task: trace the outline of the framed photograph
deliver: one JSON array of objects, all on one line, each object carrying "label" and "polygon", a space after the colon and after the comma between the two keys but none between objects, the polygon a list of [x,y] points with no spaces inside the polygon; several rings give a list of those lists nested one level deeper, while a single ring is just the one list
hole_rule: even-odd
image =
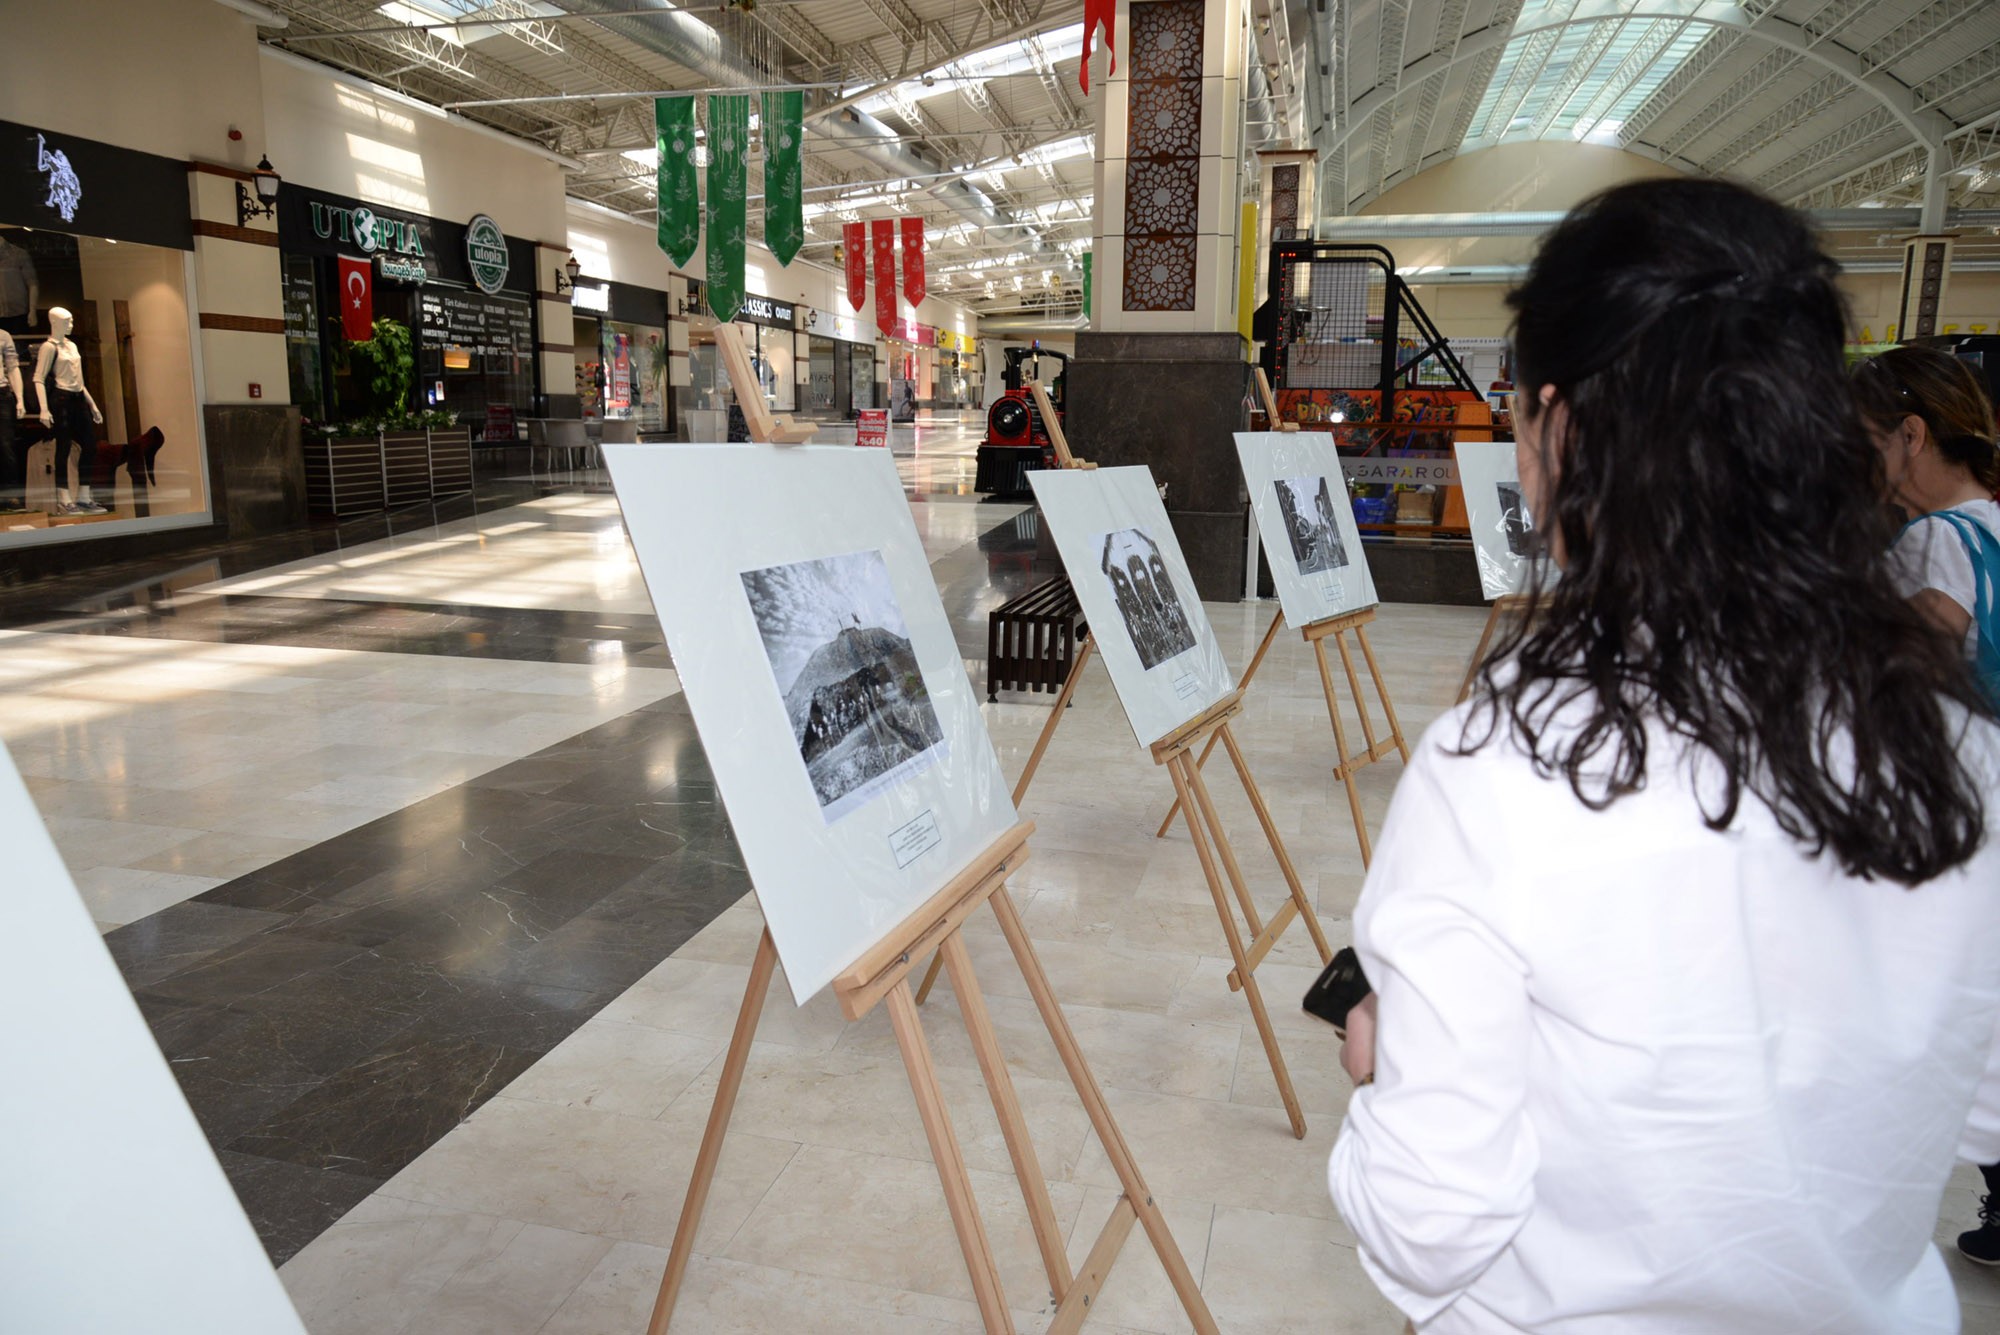
[{"label": "framed photograph", "polygon": [[796,1001],[810,998],[1014,825],[1015,812],[890,454],[848,447],[751,445],[605,446],[607,465],[703,745]]},{"label": "framed photograph", "polygon": [[1235,437],[1240,465],[1250,495],[1262,545],[1287,622],[1299,628],[1373,606],[1379,601],[1361,542],[1334,438],[1325,432],[1239,432]]},{"label": "framed photograph", "polygon": [[1137,741],[1146,746],[1191,720],[1228,694],[1234,685],[1148,467],[1040,471],[1028,476]]},{"label": "framed photograph", "polygon": [[1515,446],[1512,442],[1460,442],[1455,448],[1483,594],[1488,600],[1523,592],[1543,547],[1519,480]]}]

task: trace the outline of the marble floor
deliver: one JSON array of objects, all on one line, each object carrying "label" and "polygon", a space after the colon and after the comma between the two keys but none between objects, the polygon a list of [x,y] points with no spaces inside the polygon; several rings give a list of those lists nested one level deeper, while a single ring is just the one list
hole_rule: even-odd
[{"label": "marble floor", "polygon": [[[201,1121],[313,1334],[632,1332],[644,1328],[761,922],[601,475],[486,486],[468,507],[210,557],[182,569],[30,592],[0,612],[0,724]],[[1331,1031],[1296,1008],[1318,961],[1296,927],[1259,971],[1310,1129],[1293,1140],[1242,998],[1228,991],[1221,933],[1183,826],[1155,838],[1171,790],[1132,738],[1101,668],[1092,667],[1023,807],[1038,829],[1012,890],[1080,1041],[1224,1331],[1400,1331],[1362,1273],[1324,1189],[1323,1165],[1348,1093]],[[977,1331],[980,1324],[885,1015],[847,1025],[825,995],[800,1008],[775,982],[674,1329],[689,1331]],[[1362,872],[1309,650],[1283,636],[1249,695],[1239,735],[1332,940],[1345,942]],[[1118,1191],[992,919],[969,925],[973,957],[1038,1146],[1073,1263],[1081,1260]],[[1033,514],[951,495],[965,433],[924,458],[905,444],[897,461],[969,670],[982,670],[986,611],[1035,582]],[[950,987],[939,987],[925,1023],[1021,1329],[1045,1327],[1052,1305]],[[1385,606],[1372,634],[1406,730],[1414,734],[1448,702],[1484,618],[1478,609]],[[1137,1230],[1086,1329],[1129,1333],[1187,1329]],[[1956,1174],[1939,1223],[1970,1331],[2000,1332],[2000,1283],[1947,1250],[1976,1208],[1978,1177]],[[1276,905],[1283,883],[1227,770],[1213,789],[1260,902]],[[1045,697],[1006,696],[983,708],[1005,769],[1017,773],[1050,709]],[[1231,663],[1245,663],[1268,621],[1267,606],[1209,604]],[[1361,772],[1363,810],[1378,828],[1401,768],[1393,758]]]}]

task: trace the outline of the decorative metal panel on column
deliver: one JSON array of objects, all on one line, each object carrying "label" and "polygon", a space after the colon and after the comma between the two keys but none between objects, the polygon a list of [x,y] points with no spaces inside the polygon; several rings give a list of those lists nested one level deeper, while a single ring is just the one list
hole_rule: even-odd
[{"label": "decorative metal panel on column", "polygon": [[1123,255],[1123,306],[1129,311],[1195,311],[1201,161],[1203,6],[1200,0],[1151,0],[1131,6],[1131,53]]},{"label": "decorative metal panel on column", "polygon": [[1902,289],[1898,305],[1896,338],[1907,339],[1935,335],[1939,328],[1939,317],[1949,277],[1956,237],[1952,235],[1919,235],[1905,242]]},{"label": "decorative metal panel on column", "polygon": [[1264,208],[1260,211],[1258,234],[1245,243],[1256,246],[1256,292],[1258,301],[1267,290],[1268,266],[1271,243],[1275,240],[1302,239],[1312,236],[1316,197],[1316,154],[1309,150],[1261,150],[1257,154]]},{"label": "decorative metal panel on column", "polygon": [[1102,331],[1219,332],[1236,328],[1237,238],[1241,215],[1240,154],[1244,114],[1240,70],[1243,47],[1244,0],[1120,0],[1115,45],[1119,65],[1091,93],[1098,112],[1092,328]]}]

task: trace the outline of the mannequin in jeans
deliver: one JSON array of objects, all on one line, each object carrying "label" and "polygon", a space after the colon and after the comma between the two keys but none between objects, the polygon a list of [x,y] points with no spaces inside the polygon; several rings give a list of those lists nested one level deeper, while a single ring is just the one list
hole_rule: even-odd
[{"label": "mannequin in jeans", "polygon": [[[48,312],[51,334],[40,349],[34,375],[41,407],[39,419],[43,427],[55,430],[54,468],[58,515],[103,514],[107,510],[92,499],[90,479],[94,465],[96,434],[94,427],[103,421],[102,414],[87,390],[83,381],[81,351],[69,336],[74,326],[74,318],[66,308],[54,307]],[[77,450],[80,482],[75,502],[68,488],[68,462],[72,449]]]}]

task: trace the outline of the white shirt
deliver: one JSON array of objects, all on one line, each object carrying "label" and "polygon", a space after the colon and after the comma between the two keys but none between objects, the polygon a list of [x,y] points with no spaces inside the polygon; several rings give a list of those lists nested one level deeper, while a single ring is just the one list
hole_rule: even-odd
[{"label": "white shirt", "polygon": [[[1925,519],[1906,527],[1891,551],[1891,571],[1899,590],[1906,599],[1926,589],[1936,589],[1974,617],[1965,640],[1967,658],[1976,660],[1979,647],[1974,568],[1962,537],[1945,520]],[[2000,538],[2000,504],[1982,498],[1950,508],[1969,516]]]},{"label": "white shirt", "polygon": [[45,384],[53,370],[54,387],[59,390],[76,393],[84,389],[81,353],[75,342],[67,337],[51,337],[44,341],[38,355],[36,377],[38,384]]},{"label": "white shirt", "polygon": [[2000,1069],[1994,1057],[2000,982],[2000,727],[1976,722],[1959,749],[1981,776],[1992,838],[1971,863],[1914,891],[1845,877],[1830,858],[1808,859],[1751,800],[1727,833],[1704,826],[1685,766],[1669,764],[1670,742],[1655,733],[1647,788],[1593,814],[1557,779],[1538,778],[1518,748],[1498,743],[1458,758],[1460,707],[1428,731],[1398,788],[1356,914],[1356,948],[1380,998],[1376,1083],[1356,1092],[1328,1168],[1332,1193],[1377,1286],[1431,1332],[1881,1332],[1955,1332],[1960,1318],[1950,1279],[1931,1241],[1953,1156],[2000,1161]]}]

